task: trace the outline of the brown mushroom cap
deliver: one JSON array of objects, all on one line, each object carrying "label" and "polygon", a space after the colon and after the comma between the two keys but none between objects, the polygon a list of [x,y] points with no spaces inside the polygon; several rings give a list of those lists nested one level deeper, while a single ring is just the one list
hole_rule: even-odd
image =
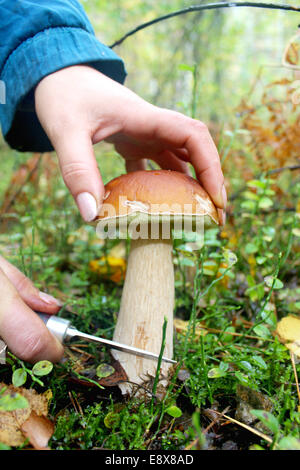
[{"label": "brown mushroom cap", "polygon": [[218,223],[218,216],[217,211],[211,199],[207,193],[200,185],[198,181],[191,177],[179,172],[168,170],[143,170],[122,175],[110,181],[105,187],[105,194],[103,204],[96,220],[106,220],[112,217],[107,207],[113,207],[115,213],[114,217],[119,218],[133,216],[138,213],[150,216],[161,216],[166,215],[174,217],[179,216],[205,217],[210,225],[211,221]]}]

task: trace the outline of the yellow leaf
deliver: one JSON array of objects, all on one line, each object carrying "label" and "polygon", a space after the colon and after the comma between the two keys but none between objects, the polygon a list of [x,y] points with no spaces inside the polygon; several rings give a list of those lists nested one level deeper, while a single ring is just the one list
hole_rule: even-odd
[{"label": "yellow leaf", "polygon": [[286,347],[297,356],[300,357],[300,318],[292,315],[288,315],[290,316],[285,317],[277,323],[276,333],[280,341],[285,344]]},{"label": "yellow leaf", "polygon": [[228,233],[224,230],[223,229],[220,233],[220,237],[224,239],[229,238],[229,237]]},{"label": "yellow leaf", "polygon": [[90,261],[89,266],[92,271],[97,274],[104,279],[108,279],[116,283],[118,283],[123,280],[124,280],[125,276],[126,267],[126,263],[125,259],[112,256],[104,256],[97,260]]},{"label": "yellow leaf", "polygon": [[48,402],[48,403],[52,400],[53,396],[52,390],[51,389],[47,389],[43,394],[43,395],[46,399]]},{"label": "yellow leaf", "polygon": [[[185,321],[181,319],[177,318],[175,318],[174,321],[174,326],[177,332],[184,334],[187,333],[189,321]],[[207,334],[207,332],[205,329],[204,325],[198,322],[196,325],[195,332],[195,336],[198,337],[203,336]]]}]

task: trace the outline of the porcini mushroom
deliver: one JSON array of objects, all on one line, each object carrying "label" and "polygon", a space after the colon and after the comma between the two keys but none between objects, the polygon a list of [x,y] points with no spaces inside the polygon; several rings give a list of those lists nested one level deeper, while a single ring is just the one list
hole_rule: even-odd
[{"label": "porcini mushroom", "polygon": [[[113,339],[119,342],[159,354],[162,342],[162,328],[165,316],[167,320],[167,326],[164,356],[173,358],[173,320],[174,298],[174,276],[172,227],[183,228],[187,225],[194,227],[197,220],[206,224],[218,223],[217,211],[209,196],[196,180],[182,173],[168,170],[146,170],[125,174],[110,181],[105,187],[105,200],[98,217],[98,224],[103,232],[105,226],[108,237],[111,227],[120,229],[128,228],[131,244],[119,313]],[[157,361],[114,350],[113,357],[119,361],[127,375],[129,382],[141,384],[156,376]],[[163,361],[160,372],[162,381],[167,378],[170,365]],[[124,383],[119,386],[123,394],[132,394],[133,390],[132,384]]]}]

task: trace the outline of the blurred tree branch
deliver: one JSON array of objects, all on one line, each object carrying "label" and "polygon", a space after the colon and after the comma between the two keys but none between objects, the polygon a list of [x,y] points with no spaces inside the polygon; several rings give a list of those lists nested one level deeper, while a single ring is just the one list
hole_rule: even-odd
[{"label": "blurred tree branch", "polygon": [[265,9],[270,9],[300,12],[300,7],[293,6],[285,4],[262,3],[248,2],[220,2],[203,5],[196,5],[192,6],[172,12],[168,14],[155,18],[147,22],[141,24],[129,31],[123,36],[108,47],[113,48],[121,44],[129,37],[133,35],[141,30],[151,26],[159,22],[181,15],[189,13],[198,11],[228,8],[237,7],[249,7]]}]

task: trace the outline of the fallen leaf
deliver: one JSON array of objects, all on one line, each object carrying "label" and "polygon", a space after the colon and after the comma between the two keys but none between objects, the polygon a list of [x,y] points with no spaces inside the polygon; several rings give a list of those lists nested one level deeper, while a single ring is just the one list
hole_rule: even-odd
[{"label": "fallen leaf", "polygon": [[271,412],[273,409],[273,404],[267,396],[260,392],[244,385],[238,384],[236,392],[237,402],[237,406],[235,414],[235,419],[247,425],[254,425],[255,428],[265,432],[264,426],[260,424],[255,424],[256,419],[252,413],[252,409],[261,410],[267,412]]},{"label": "fallen leaf", "polygon": [[109,376],[105,377],[103,377],[98,381],[100,385],[104,386],[105,387],[112,387],[117,385],[121,382],[129,380],[128,379],[127,375],[125,372],[123,368],[118,361],[114,361],[116,362],[113,362],[112,367],[114,368],[115,372]]},{"label": "fallen leaf", "polygon": [[115,371],[115,370],[110,364],[102,363],[97,367],[96,372],[97,375],[100,379],[105,378],[112,375]]},{"label": "fallen leaf", "polygon": [[292,315],[288,315],[280,320],[277,325],[275,332],[282,343],[292,352],[297,356],[300,357],[300,318]]},{"label": "fallen leaf", "polygon": [[28,419],[22,424],[20,428],[23,434],[29,441],[34,448],[38,450],[51,450],[48,446],[49,440],[53,434],[54,430],[54,425],[47,417],[43,416],[38,416],[33,410]]},{"label": "fallen leaf", "polygon": [[116,386],[121,382],[127,381],[128,379],[127,375],[122,367],[118,361],[114,361],[110,366],[115,372],[106,377],[99,378],[97,375],[97,370],[92,368],[92,369],[86,371],[92,372],[86,380],[84,377],[85,373],[83,367],[76,372],[80,373],[80,377],[73,375],[69,378],[74,382],[75,382],[84,386],[93,387],[98,386],[92,382],[88,379],[92,379],[100,385],[104,387],[112,387]]},{"label": "fallen leaf", "polygon": [[108,255],[110,256],[104,256],[99,259],[94,260],[90,261],[89,266],[92,271],[97,274],[104,279],[108,279],[116,283],[118,283],[124,280],[125,276],[126,267],[126,263],[125,259]]},{"label": "fallen leaf", "polygon": [[25,442],[26,438],[21,429],[23,425],[30,417],[33,411],[38,416],[42,416],[46,417],[48,413],[48,400],[47,396],[43,394],[38,394],[34,389],[26,389],[22,387],[16,387],[12,385],[7,385],[3,383],[0,383],[0,389],[5,388],[3,395],[12,393],[22,395],[28,402],[28,407],[11,411],[0,411],[0,442],[10,446],[20,446]]},{"label": "fallen leaf", "polygon": [[[174,326],[177,332],[184,334],[187,333],[189,321],[187,321],[177,318],[175,318],[174,321]],[[197,337],[204,336],[207,332],[205,329],[204,325],[198,322],[196,325],[195,330],[195,336]]]}]

